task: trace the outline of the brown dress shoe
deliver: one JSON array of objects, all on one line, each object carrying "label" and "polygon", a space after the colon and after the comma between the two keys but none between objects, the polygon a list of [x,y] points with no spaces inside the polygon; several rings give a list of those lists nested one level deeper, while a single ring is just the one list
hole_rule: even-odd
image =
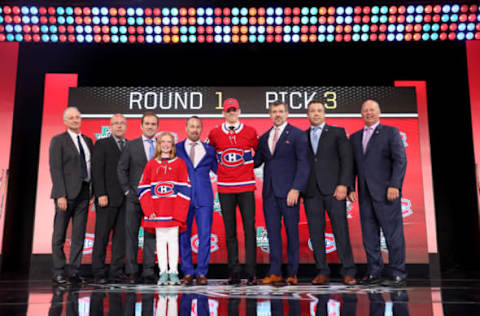
[{"label": "brown dress shoe", "polygon": [[296,275],[291,275],[286,279],[286,283],[290,285],[296,285],[298,284],[298,280]]},{"label": "brown dress shoe", "polygon": [[190,274],[188,274],[184,276],[182,280],[182,284],[185,285],[192,285],[193,283],[194,276]]},{"label": "brown dress shoe", "polygon": [[330,282],[329,277],[328,277],[324,275],[319,274],[312,280],[312,284],[315,285],[324,285],[329,283]]},{"label": "brown dress shoe", "polygon": [[267,276],[261,281],[261,284],[265,285],[272,284],[280,282],[282,282],[282,278],[283,277],[272,274]]},{"label": "brown dress shoe", "polygon": [[346,285],[356,285],[357,283],[356,279],[354,277],[350,276],[345,276],[343,280],[343,283]]},{"label": "brown dress shoe", "polygon": [[206,285],[208,284],[208,280],[205,275],[198,275],[196,278],[196,284],[199,285]]}]

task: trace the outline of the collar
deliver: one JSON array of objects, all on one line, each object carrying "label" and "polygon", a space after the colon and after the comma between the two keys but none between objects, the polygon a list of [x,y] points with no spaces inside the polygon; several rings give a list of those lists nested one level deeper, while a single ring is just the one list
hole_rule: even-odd
[{"label": "collar", "polygon": [[[187,146],[191,146],[192,142],[193,144],[194,142],[188,138],[186,138],[185,143]],[[201,143],[200,139],[195,142],[195,143],[199,144]]]},{"label": "collar", "polygon": [[273,129],[278,127],[280,132],[282,132],[284,130],[288,123],[286,120],[282,125],[278,126],[275,126],[274,124]]},{"label": "collar", "polygon": [[67,129],[67,131],[72,138],[77,138],[77,136],[82,136],[82,134],[80,133],[77,134],[69,129]]},{"label": "collar", "polygon": [[310,126],[310,131],[314,131],[316,128],[320,128],[318,129],[323,130],[326,124],[324,121],[323,123],[318,126]]},{"label": "collar", "polygon": [[243,128],[244,125],[242,123],[238,122],[235,124],[233,125],[227,124],[225,121],[221,126],[222,131],[226,134],[230,134],[231,133],[231,129],[230,131],[229,126],[234,126],[234,131],[235,133],[239,133]]},{"label": "collar", "polygon": [[156,139],[155,136],[151,138],[148,138],[142,134],[142,140],[143,142],[147,141],[152,140],[155,142]]},{"label": "collar", "polygon": [[112,134],[112,136],[116,143],[118,143],[120,140],[125,141],[125,138],[119,138],[115,136]]},{"label": "collar", "polygon": [[375,130],[378,126],[380,123],[380,121],[378,121],[378,122],[370,126],[364,126],[364,130],[369,129],[367,128],[372,128],[372,130]]}]

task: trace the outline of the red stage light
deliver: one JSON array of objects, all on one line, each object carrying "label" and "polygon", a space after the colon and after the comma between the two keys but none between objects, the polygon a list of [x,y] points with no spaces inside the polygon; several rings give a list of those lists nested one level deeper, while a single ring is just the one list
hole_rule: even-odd
[{"label": "red stage light", "polygon": [[159,17],[155,17],[154,20],[154,24],[156,25],[160,25],[161,23],[161,18]]},{"label": "red stage light", "polygon": [[433,22],[438,23],[440,20],[440,15],[434,15],[433,18]]},{"label": "red stage light", "polygon": [[372,9],[368,6],[363,7],[363,11],[362,9],[363,14],[370,14],[371,10]]},{"label": "red stage light", "polygon": [[396,14],[398,10],[396,6],[391,6],[389,9],[389,13],[392,14]]},{"label": "red stage light", "polygon": [[47,11],[49,15],[54,15],[56,11],[54,7],[49,7]]},{"label": "red stage light", "polygon": [[273,26],[267,26],[266,31],[268,34],[272,34],[274,31],[274,30]]},{"label": "red stage light", "polygon": [[346,25],[344,28],[344,32],[346,33],[350,33],[352,30],[352,26],[350,25]]},{"label": "red stage light", "polygon": [[280,43],[282,42],[282,36],[280,35],[276,35],[275,38],[275,42]]},{"label": "red stage light", "polygon": [[234,43],[238,43],[239,41],[239,36],[237,35],[233,35],[232,38],[232,42]]},{"label": "red stage light", "polygon": [[435,5],[433,8],[433,12],[438,13],[440,13],[442,9],[441,5]]},{"label": "red stage light", "polygon": [[426,15],[425,17],[424,15],[424,22],[429,23],[431,22],[432,18],[430,15]]},{"label": "red stage light", "polygon": [[3,12],[6,14],[10,14],[11,12],[11,8],[8,6],[4,6],[3,8]]},{"label": "red stage light", "polygon": [[181,17],[180,20],[180,24],[183,25],[187,25],[188,21],[189,20],[185,17]]},{"label": "red stage light", "polygon": [[476,20],[476,15],[474,14],[470,14],[468,17],[468,21],[473,22],[477,21]]},{"label": "red stage light", "polygon": [[230,9],[228,8],[224,8],[223,11],[223,15],[226,16],[230,15]]},{"label": "red stage light", "polygon": [[266,41],[269,43],[271,43],[274,39],[273,35],[267,35],[266,37]]},{"label": "red stage light", "polygon": [[30,33],[31,31],[31,27],[28,25],[24,25],[23,27],[23,31],[26,33]]},{"label": "red stage light", "polygon": [[386,35],[382,33],[383,34],[379,34],[378,36],[378,40],[381,41],[385,41],[386,37]]},{"label": "red stage light", "polygon": [[445,31],[448,30],[448,24],[444,23],[440,26],[441,31]]},{"label": "red stage light", "polygon": [[250,8],[249,10],[249,14],[252,15],[256,15],[257,13],[257,12],[256,8]]},{"label": "red stage light", "polygon": [[301,11],[299,7],[294,7],[292,13],[293,11],[293,15],[299,15]]},{"label": "red stage light", "polygon": [[265,17],[261,16],[263,17],[259,17],[258,20],[258,24],[260,25],[264,25],[265,23]]},{"label": "red stage light", "polygon": [[425,5],[424,12],[428,14],[432,13],[433,9],[431,5],[427,5],[426,7]]},{"label": "red stage light", "polygon": [[75,7],[74,10],[74,14],[77,15],[82,15],[82,9],[79,7]]},{"label": "red stage light", "polygon": [[468,11],[469,7],[468,5],[462,5],[460,9],[461,12],[464,13]]},{"label": "red stage light", "polygon": [[217,25],[223,24],[222,23],[222,18],[221,17],[217,17],[214,19],[214,23]]},{"label": "red stage light", "polygon": [[179,36],[178,35],[174,35],[173,37],[172,35],[172,42],[174,43],[178,43],[179,41]]},{"label": "red stage light", "polygon": [[466,22],[468,17],[466,14],[462,14],[461,16],[460,14],[459,21],[462,22]]},{"label": "red stage light", "polygon": [[130,34],[134,34],[136,30],[135,31],[135,27],[131,26],[129,27],[128,28],[128,33]]},{"label": "red stage light", "polygon": [[[43,15],[47,14],[47,9],[45,7],[41,7],[39,8],[39,12],[42,16]],[[7,14],[11,12],[6,12]]]},{"label": "red stage light", "polygon": [[316,33],[318,29],[317,30],[317,26],[313,25],[309,27],[309,32],[313,34],[314,34]]},{"label": "red stage light", "polygon": [[65,33],[66,31],[66,27],[62,25],[61,24],[58,28],[59,32],[61,33]]},{"label": "red stage light", "polygon": [[102,33],[109,33],[110,30],[108,26],[103,26],[102,29]]},{"label": "red stage light", "polygon": [[371,42],[372,41],[376,41],[377,39],[377,35],[375,34],[370,34],[369,38]]},{"label": "red stage light", "polygon": [[214,10],[214,14],[218,16],[220,16],[222,13],[222,9],[220,8],[215,8]]},{"label": "red stage light", "polygon": [[247,34],[248,32],[248,28],[247,26],[243,26],[240,28],[240,32],[243,34]]},{"label": "red stage light", "polygon": [[67,36],[63,34],[59,36],[59,38],[61,42],[65,42],[67,40]]},{"label": "red stage light", "polygon": [[359,24],[361,21],[361,17],[357,15],[358,16],[354,16],[354,20],[353,18],[355,24]]},{"label": "red stage light", "polygon": [[401,24],[405,23],[405,16],[403,15],[401,15],[397,17],[397,23],[401,23]]},{"label": "red stage light", "polygon": [[341,42],[343,40],[343,36],[341,34],[337,34],[335,37],[335,41],[337,42]]},{"label": "red stage light", "polygon": [[6,38],[4,34],[0,34],[0,42],[6,41],[5,40]]},{"label": "red stage light", "polygon": [[379,31],[383,33],[386,32],[387,28],[388,27],[384,24],[381,24],[379,27]]},{"label": "red stage light", "polygon": [[445,40],[447,39],[447,34],[445,33],[441,33],[439,36],[440,40],[444,41]]},{"label": "red stage light", "polygon": [[103,38],[99,35],[95,35],[94,37],[94,41],[97,43],[100,43],[102,39]]},{"label": "red stage light", "polygon": [[197,29],[197,33],[202,34],[205,32],[205,28],[202,26],[198,26]]},{"label": "red stage light", "polygon": [[[257,19],[254,17],[250,17],[249,20],[249,24],[251,25],[255,25],[257,23]],[[226,24],[228,23],[223,23]],[[225,19],[227,19],[226,17]]]},{"label": "red stage light", "polygon": [[[99,26],[94,26],[93,29],[94,33],[98,34],[99,33],[101,32],[101,27]],[[71,33],[73,33],[74,29],[73,26],[69,26],[68,28],[68,32]],[[72,31],[70,31],[70,28],[72,28]]]},{"label": "red stage light", "polygon": [[456,33],[449,33],[448,35],[448,39],[451,40],[455,40],[456,38]]},{"label": "red stage light", "polygon": [[41,16],[40,18],[40,22],[41,24],[45,24],[49,21],[48,20],[46,16]]},{"label": "red stage light", "polygon": [[208,43],[212,43],[214,38],[213,37],[212,35],[208,35],[206,38],[206,40]]},{"label": "red stage light", "polygon": [[246,43],[248,40],[248,36],[247,35],[243,35],[240,37],[240,41],[243,43]]},{"label": "red stage light", "polygon": [[299,24],[300,22],[300,18],[298,16],[294,16],[292,20],[293,24]]},{"label": "red stage light", "polygon": [[[75,31],[75,27],[73,25],[69,25],[67,28],[68,33],[74,33]],[[100,27],[98,27],[98,31],[100,31]],[[95,27],[94,30],[95,32]]]},{"label": "red stage light", "polygon": [[5,23],[12,23],[13,19],[11,16],[8,15],[4,17]]},{"label": "red stage light", "polygon": [[180,8],[179,12],[181,16],[186,16],[187,14],[187,9],[185,8]]},{"label": "red stage light", "polygon": [[417,33],[416,32],[413,36],[414,41],[418,41],[421,40],[421,34]]},{"label": "red stage light", "polygon": [[191,16],[195,16],[196,12],[196,9],[192,7],[188,9],[188,14]]},{"label": "red stage light", "polygon": [[91,13],[91,12],[90,8],[86,7],[84,7],[83,10],[83,14],[86,15],[90,15]]},{"label": "red stage light", "polygon": [[24,39],[26,42],[30,42],[32,40],[32,36],[30,34],[26,34],[24,35]]},{"label": "red stage light", "polygon": [[[40,35],[37,34],[33,36],[33,40],[36,42],[39,42],[41,38]],[[73,41],[75,40],[74,36],[71,37],[73,37]]]},{"label": "red stage light", "polygon": [[370,17],[368,16],[363,16],[362,19],[362,23],[366,24],[370,22]]},{"label": "red stage light", "polygon": [[476,26],[476,30],[479,31],[480,31],[480,23],[477,23]]},{"label": "red stage light", "polygon": [[[20,8],[18,6],[14,6],[12,9],[13,14],[19,14],[20,12]],[[55,13],[55,9],[54,8],[54,12],[53,14]]]},{"label": "red stage light", "polygon": [[103,42],[108,42],[106,43],[110,42],[110,36],[108,35],[103,35],[102,38]]},{"label": "red stage light", "polygon": [[143,43],[145,40],[145,39],[143,35],[139,35],[138,37],[137,35],[137,40],[139,43]]},{"label": "red stage light", "polygon": [[136,39],[137,38],[133,35],[130,35],[128,38],[129,42],[131,43],[135,43]]},{"label": "red stage light", "polygon": [[211,26],[207,26],[206,29],[207,34],[212,34],[213,32],[213,27]]},{"label": "red stage light", "polygon": [[480,32],[477,32],[475,35],[475,39],[479,40],[480,38]]},{"label": "red stage light", "polygon": [[110,9],[109,11],[111,16],[115,16],[119,13],[118,12],[116,8],[110,8]]},{"label": "red stage light", "polygon": [[319,7],[319,14],[321,15],[325,15],[327,13],[327,9],[325,7],[321,7],[320,9]]},{"label": "red stage light", "polygon": [[169,34],[170,32],[171,31],[169,26],[164,26],[162,30],[163,34]]},{"label": "red stage light", "polygon": [[[54,16],[50,16],[52,17],[49,17],[49,23],[52,24],[56,24],[56,18]],[[16,16],[15,18],[14,16],[14,22],[16,23],[20,23],[21,20],[20,17]]]},{"label": "red stage light", "polygon": [[422,25],[420,24],[415,24],[414,29],[415,32],[421,32],[422,30]]},{"label": "red stage light", "polygon": [[172,29],[171,28],[173,34],[178,34],[179,32],[179,27],[175,26],[173,26]]},{"label": "red stage light", "polygon": [[91,24],[91,20],[92,21],[90,17],[88,17],[88,16],[84,18],[84,23],[87,24]]},{"label": "red stage light", "polygon": [[359,6],[356,6],[354,9],[354,14],[358,15],[361,14],[362,10],[363,9]]},{"label": "red stage light", "polygon": [[327,23],[330,24],[334,24],[335,22],[335,17],[333,16],[329,16],[327,19]]},{"label": "red stage light", "polygon": [[[285,7],[287,8],[284,8],[284,15],[291,15],[292,11],[293,10],[289,7]],[[264,8],[260,8],[258,11],[259,16],[260,15],[263,15],[265,13],[265,9]],[[260,10],[263,9],[263,14],[260,14]]]},{"label": "red stage light", "polygon": [[405,27],[405,31],[408,32],[412,32],[413,30],[413,25],[411,24],[407,24]]},{"label": "red stage light", "polygon": [[172,38],[168,35],[165,35],[163,38],[163,42],[168,43],[170,43],[171,39]]},{"label": "red stage light", "polygon": [[312,42],[316,42],[317,40],[317,36],[313,34],[309,36],[309,41]]},{"label": "red stage light", "polygon": [[[257,10],[257,15],[262,16],[264,16],[266,12],[265,8],[262,7]],[[289,8],[285,8],[284,13],[284,14],[288,15],[287,14],[289,15],[291,13],[291,9]],[[286,13],[286,10],[288,9],[290,13]]]},{"label": "red stage light", "polygon": [[[307,33],[308,31],[308,26],[305,25],[301,27],[301,33]],[[279,32],[277,30],[279,28],[277,25],[276,30],[276,33],[282,33],[280,32],[282,31]],[[280,31],[281,29],[281,28],[280,26]]]},{"label": "red stage light", "polygon": [[188,20],[189,25],[195,25],[196,23],[196,18],[194,17],[190,17]]},{"label": "red stage light", "polygon": [[308,35],[304,34],[302,36],[301,34],[300,40],[303,44],[304,43],[308,42]]},{"label": "red stage light", "polygon": [[146,8],[144,11],[145,15],[147,16],[151,16],[152,14],[152,9],[150,8]]},{"label": "red stage light", "polygon": [[378,26],[376,25],[371,25],[370,28],[370,32],[377,32],[378,30]]},{"label": "red stage light", "polygon": [[118,14],[121,16],[125,16],[126,14],[126,9],[124,8],[119,8],[118,10]]},{"label": "red stage light", "polygon": [[327,12],[328,12],[329,15],[334,15],[336,11],[336,8],[334,7],[329,7]]},{"label": "red stage light", "polygon": [[338,24],[335,28],[335,32],[338,33],[342,33],[343,31],[343,26],[339,25]]},{"label": "red stage light", "polygon": [[456,31],[457,29],[457,24],[450,24],[449,29],[451,31]]},{"label": "red stage light", "polygon": [[[75,42],[75,36],[73,35],[69,35],[68,38],[69,42]],[[41,38],[37,35],[39,39]],[[34,35],[34,39],[35,41],[35,37]]]},{"label": "red stage light", "polygon": [[161,14],[161,10],[159,8],[155,8],[153,9],[153,13],[155,16],[159,16]]},{"label": "red stage light", "polygon": [[122,25],[126,25],[126,21],[127,22],[125,17],[120,17],[119,20],[119,24]]},{"label": "red stage light", "polygon": [[[389,23],[393,23],[392,24],[396,22],[397,18],[395,15],[390,15],[388,19]],[[366,23],[368,22],[363,22]]]},{"label": "red stage light", "polygon": [[37,25],[33,25],[32,28],[33,33],[38,33],[40,30],[39,26]]},{"label": "red stage light", "polygon": [[197,38],[197,40],[199,43],[203,43],[205,41],[205,37],[203,35],[199,35]]},{"label": "red stage light", "polygon": [[469,8],[470,12],[475,13],[473,12],[477,12],[478,8],[478,6],[476,5],[471,5]]},{"label": "red stage light", "polygon": [[79,25],[83,23],[83,21],[82,17],[79,17],[79,16],[75,18],[75,22],[78,26]]}]

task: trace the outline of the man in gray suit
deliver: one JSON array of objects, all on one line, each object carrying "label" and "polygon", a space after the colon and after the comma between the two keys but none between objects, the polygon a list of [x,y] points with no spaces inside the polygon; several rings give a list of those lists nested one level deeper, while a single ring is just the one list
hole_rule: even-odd
[{"label": "man in gray suit", "polygon": [[79,274],[87,220],[89,201],[92,196],[90,186],[91,175],[90,158],[94,147],[91,139],[81,134],[80,130],[81,124],[80,111],[74,107],[68,107],[63,114],[64,123],[67,128],[67,131],[52,138],[49,151],[49,160],[51,177],[53,185],[51,195],[55,202],[55,210],[54,227],[52,241],[52,256],[54,273],[53,281],[59,284],[64,284],[68,282],[65,275],[66,258],[64,251],[66,232],[70,219],[72,219],[72,230],[70,256],[70,282],[77,283],[86,281]]},{"label": "man in gray suit", "polygon": [[[153,112],[145,112],[141,122],[142,136],[138,138],[128,142],[119,160],[117,170],[119,183],[123,191],[127,198],[126,211],[126,224],[125,228],[126,234],[126,265],[125,269],[128,276],[128,282],[133,283],[137,282],[138,267],[137,261],[138,245],[138,235],[143,213],[137,195],[137,188],[145,166],[148,160],[152,159],[155,151],[156,142],[155,137],[158,127],[158,118]],[[155,283],[154,269],[155,235],[144,230],[143,261],[143,270],[142,274],[145,283]]]}]

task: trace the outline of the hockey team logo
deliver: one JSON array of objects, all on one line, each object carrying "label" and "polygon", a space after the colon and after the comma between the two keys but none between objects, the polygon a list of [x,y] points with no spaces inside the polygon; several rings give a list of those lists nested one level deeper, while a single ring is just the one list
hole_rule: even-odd
[{"label": "hockey team logo", "polygon": [[[218,243],[218,239],[217,235],[213,234],[211,234],[210,239],[210,252],[212,253],[218,250],[219,248]],[[199,241],[198,234],[197,234],[191,237],[191,243],[192,251],[196,253],[198,253],[199,247]]]},{"label": "hockey team logo", "polygon": [[102,126],[101,128],[101,132],[99,133],[94,133],[97,140],[110,137],[111,135],[111,129],[110,131],[109,126]]},{"label": "hockey team logo", "polygon": [[219,195],[217,191],[215,194],[213,209],[213,211],[218,213],[221,216],[223,216],[221,206],[219,199]]},{"label": "hockey team logo", "polygon": [[407,134],[404,132],[399,132],[403,143],[404,147],[407,147],[408,146],[407,139]]},{"label": "hockey team logo", "polygon": [[244,162],[244,154],[243,150],[239,149],[226,149],[221,155],[220,159],[222,164],[228,167],[236,167],[242,165]]},{"label": "hockey team logo", "polygon": [[[335,242],[334,235],[330,233],[325,233],[325,249],[327,254],[336,251],[336,246]],[[313,248],[310,237],[308,241],[308,246],[311,251],[313,251]]]},{"label": "hockey team logo", "polygon": [[83,255],[91,254],[93,251],[93,247],[94,243],[95,235],[90,233],[86,233],[85,236],[84,244],[83,249]]},{"label": "hockey team logo", "polygon": [[411,208],[411,202],[410,200],[405,198],[401,198],[401,202],[402,216],[404,218],[409,216],[413,214],[413,212]]},{"label": "hockey team logo", "polygon": [[174,187],[172,183],[166,182],[161,182],[156,185],[154,189],[155,193],[157,196],[164,197],[172,195],[174,193],[173,188]]},{"label": "hockey team logo", "polygon": [[[218,311],[219,303],[217,300],[213,299],[208,299],[208,302],[209,316],[218,316]],[[190,315],[193,316],[197,316],[199,315],[198,310],[198,301],[197,299],[193,299],[192,301]]]},{"label": "hockey team logo", "polygon": [[268,253],[269,253],[269,244],[267,230],[263,227],[259,226],[261,227],[257,227],[256,241],[257,245],[263,252]]},{"label": "hockey team logo", "polygon": [[351,202],[347,199],[346,203],[346,207],[347,219],[353,218],[352,212],[354,207],[353,208],[353,203]]}]

